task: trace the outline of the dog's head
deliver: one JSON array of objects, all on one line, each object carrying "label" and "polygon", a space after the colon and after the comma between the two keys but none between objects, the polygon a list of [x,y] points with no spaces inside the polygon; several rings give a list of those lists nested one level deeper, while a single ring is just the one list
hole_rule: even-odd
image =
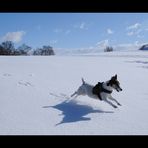
[{"label": "dog's head", "polygon": [[111,86],[112,87],[117,91],[120,92],[118,91],[122,91],[122,87],[121,89],[120,84],[118,80],[117,79],[117,73],[115,76],[111,77],[111,78],[108,83],[107,86]]}]

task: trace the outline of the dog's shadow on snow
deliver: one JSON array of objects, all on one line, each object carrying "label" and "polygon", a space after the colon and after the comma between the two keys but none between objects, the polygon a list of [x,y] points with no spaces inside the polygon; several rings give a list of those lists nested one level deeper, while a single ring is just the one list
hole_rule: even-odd
[{"label": "dog's shadow on snow", "polygon": [[47,108],[52,107],[55,109],[62,111],[63,112],[59,115],[61,116],[62,114],[63,118],[62,121],[59,123],[55,125],[59,125],[64,123],[68,123],[82,121],[87,121],[92,119],[89,117],[84,117],[87,115],[91,113],[115,113],[112,111],[103,111],[98,109],[94,109],[90,106],[82,104],[78,104],[78,102],[74,100],[70,100],[72,101],[64,101],[54,106],[43,106],[43,108]]}]

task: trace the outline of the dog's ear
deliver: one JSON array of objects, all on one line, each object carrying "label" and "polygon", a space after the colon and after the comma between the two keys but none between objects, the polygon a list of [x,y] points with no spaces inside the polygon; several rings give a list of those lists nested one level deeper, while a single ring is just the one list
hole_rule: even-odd
[{"label": "dog's ear", "polygon": [[117,80],[117,73],[114,77],[113,75],[111,79],[112,81]]},{"label": "dog's ear", "polygon": [[116,79],[117,79],[117,74],[113,77]]}]

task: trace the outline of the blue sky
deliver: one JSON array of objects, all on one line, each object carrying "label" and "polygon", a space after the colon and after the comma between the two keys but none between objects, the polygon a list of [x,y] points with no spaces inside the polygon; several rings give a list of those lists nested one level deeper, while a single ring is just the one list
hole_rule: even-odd
[{"label": "blue sky", "polygon": [[148,42],[148,13],[0,13],[0,21],[1,19],[0,28],[0,41],[10,40],[14,42],[16,47],[24,43],[34,48],[40,47],[44,45],[50,45],[54,48],[64,48],[68,49],[75,48],[85,48],[94,47],[101,44],[113,45],[126,44],[138,44]]}]

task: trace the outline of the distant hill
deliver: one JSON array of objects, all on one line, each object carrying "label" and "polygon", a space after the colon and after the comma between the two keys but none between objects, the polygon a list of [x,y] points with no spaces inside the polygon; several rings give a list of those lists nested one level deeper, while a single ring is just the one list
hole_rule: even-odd
[{"label": "distant hill", "polygon": [[138,50],[148,50],[148,44],[144,45]]}]

